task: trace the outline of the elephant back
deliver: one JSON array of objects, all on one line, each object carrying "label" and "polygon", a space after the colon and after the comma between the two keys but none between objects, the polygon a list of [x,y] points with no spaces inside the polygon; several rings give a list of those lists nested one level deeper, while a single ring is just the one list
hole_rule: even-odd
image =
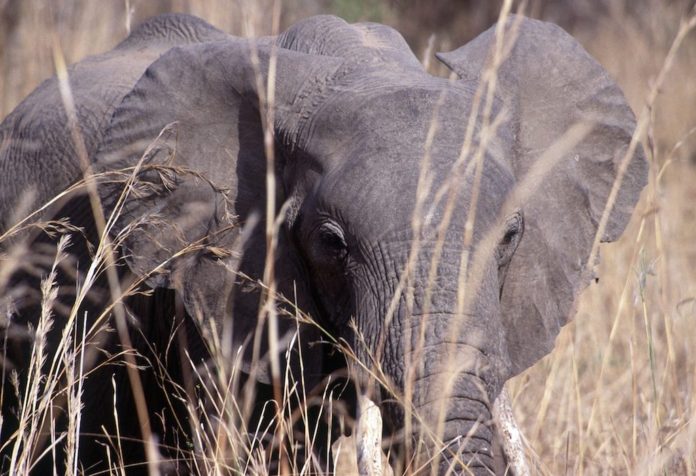
[{"label": "elephant back", "polygon": [[[14,110],[0,125],[0,233],[7,231],[11,226],[51,200],[80,179],[85,160],[91,160],[99,147],[114,110],[151,63],[172,47],[177,45],[225,38],[227,35],[197,18],[176,14],[157,17],[144,23],[134,30],[130,36],[110,52],[90,57],[67,68],[69,89],[74,105],[76,123],[70,120],[66,111],[69,101],[65,90],[61,94],[61,82],[56,76],[47,79]],[[78,141],[83,142],[85,158],[78,157]]]},{"label": "elephant back", "polygon": [[324,56],[332,56],[346,60],[345,65],[354,67],[372,64],[380,64],[387,67],[394,67],[400,70],[409,68],[423,71],[421,64],[399,32],[388,26],[369,22],[349,24],[343,19],[329,15],[319,15],[300,21],[278,36],[277,44],[284,48],[308,54]]}]

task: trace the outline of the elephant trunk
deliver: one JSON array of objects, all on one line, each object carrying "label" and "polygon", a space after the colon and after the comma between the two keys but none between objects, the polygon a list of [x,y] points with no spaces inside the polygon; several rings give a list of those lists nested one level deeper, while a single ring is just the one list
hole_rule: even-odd
[{"label": "elephant trunk", "polygon": [[423,428],[415,430],[417,438],[421,441],[421,451],[427,458],[420,458],[422,462],[430,462],[427,467],[432,467],[437,461],[438,469],[437,474],[492,474],[494,463],[492,447],[493,437],[491,405],[482,379],[475,375],[442,371],[421,379],[415,390],[414,407]]},{"label": "elephant trunk", "polygon": [[[382,349],[376,339],[374,348],[380,349],[382,370],[388,375],[397,391],[403,392],[403,398],[383,399],[387,423],[397,432],[402,432],[406,443],[413,440],[418,474],[492,474],[494,470],[492,404],[501,389],[506,367],[503,350],[504,338],[499,309],[496,305],[499,290],[495,266],[486,270],[480,287],[460,309],[457,301],[459,293],[457,276],[461,251],[458,247],[443,248],[436,272],[432,277],[430,261],[435,252],[424,246],[420,253],[428,267],[414,271],[412,288],[403,294],[386,331],[387,336]],[[385,245],[383,254],[394,258],[398,254]],[[373,335],[380,334],[367,332],[365,336],[369,347]],[[407,448],[406,459],[415,455]],[[393,295],[392,289],[386,289],[385,295]],[[385,279],[384,283],[391,286],[391,281]]]},{"label": "elephant trunk", "polygon": [[[426,316],[413,317],[420,324],[401,326],[414,330],[410,338],[402,338],[404,366],[398,366],[404,373],[397,372],[396,381],[403,385],[406,406],[413,409],[412,417],[400,407],[396,413],[392,405],[387,411],[388,417],[398,428],[403,421],[405,431],[410,432],[418,458],[420,470],[429,469],[422,474],[435,474],[431,468],[436,468],[438,474],[494,474],[492,403],[500,390],[500,372],[489,358],[489,342],[485,342],[472,325],[464,326],[461,331],[453,331],[453,314],[431,313]],[[417,331],[421,325],[425,325],[422,333]],[[406,348],[406,341],[412,344]]]}]

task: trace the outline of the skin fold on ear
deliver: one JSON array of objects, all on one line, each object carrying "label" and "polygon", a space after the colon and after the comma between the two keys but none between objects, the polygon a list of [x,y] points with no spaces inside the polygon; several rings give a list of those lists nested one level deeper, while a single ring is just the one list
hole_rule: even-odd
[{"label": "skin fold on ear", "polygon": [[[589,282],[592,274],[586,269],[595,235],[620,164],[626,154],[635,126],[635,118],[621,91],[605,70],[571,36],[555,25],[512,15],[504,25],[506,42],[515,37],[514,44],[497,71],[496,95],[501,99],[514,131],[513,156],[509,158],[518,181],[522,180],[546,150],[557,142],[569,128],[578,123],[591,123],[591,131],[549,170],[545,171],[543,181],[520,206],[526,219],[524,236],[509,265],[501,299],[501,304],[509,354],[512,365],[511,376],[527,368],[550,351],[560,329],[572,315],[576,298]],[[629,164],[601,241],[616,241],[624,230],[647,179],[647,163],[640,146]],[[478,82],[492,56],[496,43],[496,25],[459,49],[436,56],[466,81]]]},{"label": "skin fold on ear", "polygon": [[[311,56],[270,46],[268,41],[229,40],[173,49],[151,66],[116,111],[95,165],[98,171],[124,170],[127,178],[137,166],[136,179],[122,203],[118,199],[124,191],[123,179],[112,184],[108,179],[100,188],[106,210],[119,214],[112,233],[120,237],[128,266],[151,286],[163,286],[179,290],[190,315],[216,320],[220,330],[224,319],[232,319],[234,349],[245,343],[244,369],[250,373],[252,350],[250,344],[256,329],[261,294],[257,281],[263,277],[266,254],[265,222],[263,218],[266,201],[265,177],[266,169],[258,86],[266,87],[270,60],[274,61],[276,69],[275,100],[276,134],[287,140],[305,102],[316,100],[317,86],[328,79],[340,63],[337,59]],[[313,311],[300,258],[281,229],[276,256],[276,279],[279,292],[304,311]],[[287,341],[297,326],[292,319],[280,319],[280,339]],[[276,208],[280,210],[285,197],[280,188],[276,194]],[[257,368],[259,381],[268,381],[267,368]],[[280,153],[275,163],[291,159]],[[266,340],[264,335],[260,356],[266,353]],[[306,334],[300,338],[306,344],[312,337]]]}]

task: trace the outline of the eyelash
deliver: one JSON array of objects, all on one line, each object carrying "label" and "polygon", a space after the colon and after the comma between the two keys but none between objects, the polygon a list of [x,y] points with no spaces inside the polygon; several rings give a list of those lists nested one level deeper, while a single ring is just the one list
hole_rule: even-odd
[{"label": "eyelash", "polygon": [[321,242],[323,246],[329,249],[333,252],[339,252],[342,254],[347,253],[348,247],[342,232],[337,229],[328,229],[324,224],[318,231],[319,235],[318,238]]}]

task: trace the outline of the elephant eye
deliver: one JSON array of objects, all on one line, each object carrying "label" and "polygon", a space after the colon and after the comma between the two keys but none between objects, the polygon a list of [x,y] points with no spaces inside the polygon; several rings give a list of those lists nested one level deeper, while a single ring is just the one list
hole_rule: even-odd
[{"label": "elephant eye", "polygon": [[504,233],[498,244],[497,252],[497,257],[500,265],[506,265],[510,260],[518,245],[524,230],[524,221],[521,211],[518,210],[506,219],[504,226]]},{"label": "elephant eye", "polygon": [[344,260],[348,253],[348,249],[343,231],[339,225],[333,222],[323,222],[318,228],[315,237],[316,243],[319,253],[322,258],[327,258],[332,261],[340,261]]}]

